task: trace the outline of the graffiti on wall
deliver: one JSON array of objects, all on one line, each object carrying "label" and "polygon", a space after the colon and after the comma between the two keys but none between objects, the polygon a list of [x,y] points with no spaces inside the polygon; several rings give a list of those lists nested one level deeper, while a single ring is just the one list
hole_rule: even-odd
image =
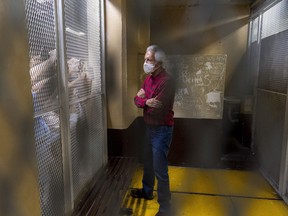
[{"label": "graffiti on wall", "polygon": [[222,54],[216,55],[167,55],[167,62],[165,62],[165,69],[175,76],[177,85],[174,106],[175,117],[206,119],[221,119],[223,112],[223,101],[225,78],[227,56]]}]

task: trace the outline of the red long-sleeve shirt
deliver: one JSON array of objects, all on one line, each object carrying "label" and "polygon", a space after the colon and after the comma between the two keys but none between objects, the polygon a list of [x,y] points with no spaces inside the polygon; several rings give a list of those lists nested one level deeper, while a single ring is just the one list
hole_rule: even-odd
[{"label": "red long-sleeve shirt", "polygon": [[[148,75],[144,81],[142,87],[145,92],[145,96],[146,97],[142,98],[136,95],[134,99],[135,105],[140,108],[143,108],[144,120],[146,124],[151,125],[164,125],[173,126],[174,122],[173,115],[174,117],[173,107],[175,92],[175,88],[174,81],[170,75],[166,72],[164,68],[161,68],[159,73],[156,76]],[[154,98],[157,97],[156,99],[160,101],[163,105],[159,108],[154,108],[146,106],[146,101],[151,98]]]}]

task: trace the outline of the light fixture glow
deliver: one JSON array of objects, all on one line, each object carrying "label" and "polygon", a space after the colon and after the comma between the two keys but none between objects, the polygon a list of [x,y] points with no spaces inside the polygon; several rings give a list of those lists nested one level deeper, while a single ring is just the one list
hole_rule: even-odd
[{"label": "light fixture glow", "polygon": [[78,31],[76,31],[68,27],[66,27],[66,32],[68,32],[78,36],[84,36],[85,34],[85,33]]}]

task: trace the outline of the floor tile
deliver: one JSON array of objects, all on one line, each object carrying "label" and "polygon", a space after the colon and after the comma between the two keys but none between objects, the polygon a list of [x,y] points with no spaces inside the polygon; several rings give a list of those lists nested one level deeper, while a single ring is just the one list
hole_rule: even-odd
[{"label": "floor tile", "polygon": [[[202,195],[182,194],[172,193],[172,199],[171,201],[173,209],[173,215],[178,216],[195,216],[193,215],[202,216],[232,216],[234,211],[232,203],[229,198],[223,197]],[[157,202],[157,196],[152,200],[136,199],[127,194],[125,198],[124,205],[125,207],[133,209],[133,216],[154,216],[157,212],[159,206]]]},{"label": "floor tile", "polygon": [[258,199],[254,199],[236,198],[231,198],[233,203],[234,208],[236,209],[237,215],[242,216],[287,216],[288,214],[288,208],[286,204],[281,200]]},{"label": "floor tile", "polygon": [[[259,173],[251,171],[226,170],[216,169],[206,169],[179,167],[170,166],[169,171],[171,191],[182,192],[196,193],[224,195],[231,196],[241,196],[259,198],[270,198],[277,199],[278,196],[273,189],[263,177]],[[141,178],[142,180],[142,169],[138,168],[134,176],[131,187],[136,188],[142,187]]]},{"label": "floor tile", "polygon": [[[260,173],[252,171],[227,170],[217,169],[205,169],[181,167],[169,166],[170,183],[172,195],[172,204],[175,216],[288,216],[288,207],[278,196],[273,189],[261,175]],[[128,190],[125,198],[123,206],[128,207],[133,209],[133,216],[154,216],[158,210],[157,195],[157,191],[154,192],[155,198],[150,201],[132,198]],[[142,188],[141,180],[143,172],[141,166],[136,170],[130,188]]]}]

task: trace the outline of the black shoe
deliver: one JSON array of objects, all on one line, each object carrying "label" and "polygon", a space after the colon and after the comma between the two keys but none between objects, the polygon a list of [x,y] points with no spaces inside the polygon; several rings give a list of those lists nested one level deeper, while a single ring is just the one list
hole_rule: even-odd
[{"label": "black shoe", "polygon": [[151,195],[149,196],[143,193],[142,189],[132,189],[130,193],[132,197],[137,198],[143,198],[147,200],[152,200],[154,198],[153,195]]}]

